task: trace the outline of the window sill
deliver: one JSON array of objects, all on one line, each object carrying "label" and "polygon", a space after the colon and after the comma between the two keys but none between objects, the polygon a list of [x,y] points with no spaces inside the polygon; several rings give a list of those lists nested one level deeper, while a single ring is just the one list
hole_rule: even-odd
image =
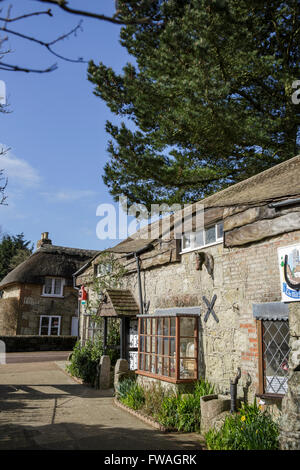
[{"label": "window sill", "polygon": [[138,375],[144,376],[158,380],[163,381],[164,381],[176,384],[185,383],[191,383],[196,381],[197,380],[196,378],[184,379],[176,379],[171,377],[163,376],[156,374],[154,374],[147,372],[139,370],[137,370],[134,372]]},{"label": "window sill", "polygon": [[264,393],[262,394],[256,394],[255,396],[259,398],[271,400],[282,400],[285,396],[286,395],[280,394],[274,394],[268,393]]},{"label": "window sill", "polygon": [[45,297],[50,298],[48,297],[55,298],[64,298],[64,297],[63,295],[47,294],[41,294],[42,297]]},{"label": "window sill", "polygon": [[179,253],[181,255],[192,252],[205,249],[209,247],[221,244],[223,244],[223,239],[216,242],[202,246],[194,248],[184,250]]}]

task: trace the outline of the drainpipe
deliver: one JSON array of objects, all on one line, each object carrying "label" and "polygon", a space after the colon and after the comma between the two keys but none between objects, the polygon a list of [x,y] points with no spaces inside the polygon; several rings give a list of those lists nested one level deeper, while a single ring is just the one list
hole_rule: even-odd
[{"label": "drainpipe", "polygon": [[136,260],[137,270],[138,282],[139,294],[140,310],[140,314],[143,315],[143,303],[142,288],[141,281],[140,264],[140,260],[139,256],[136,251],[134,254]]},{"label": "drainpipe", "polygon": [[140,260],[139,256],[145,252],[149,249],[153,247],[152,243],[150,243],[138,251],[127,254],[126,257],[130,256],[134,256],[136,261],[137,268],[138,284],[139,294],[140,312],[143,316],[144,311],[144,307],[142,291],[141,275],[140,268]]},{"label": "drainpipe", "polygon": [[237,396],[237,386],[238,382],[241,377],[241,369],[239,368],[236,376],[234,380],[232,381],[230,381],[230,389],[231,401],[231,405],[230,412],[233,413],[237,411],[237,402],[236,404]]},{"label": "drainpipe", "polygon": [[73,274],[73,287],[77,292],[77,297],[78,309],[77,313],[78,321],[77,336],[77,340],[79,339],[79,335],[80,317],[80,303],[79,296],[78,294],[80,289],[77,286],[76,288],[75,274]]}]

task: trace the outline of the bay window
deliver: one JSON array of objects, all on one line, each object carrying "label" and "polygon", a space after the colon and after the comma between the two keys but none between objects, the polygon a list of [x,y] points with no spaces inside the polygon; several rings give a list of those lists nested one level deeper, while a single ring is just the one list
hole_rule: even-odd
[{"label": "bay window", "polygon": [[197,380],[198,376],[198,325],[199,313],[194,313],[195,311],[200,312],[199,307],[195,308],[179,309],[162,309],[158,311],[153,315],[142,315],[138,316],[139,323],[138,366],[137,374],[153,377],[157,377],[163,380],[176,383]]}]

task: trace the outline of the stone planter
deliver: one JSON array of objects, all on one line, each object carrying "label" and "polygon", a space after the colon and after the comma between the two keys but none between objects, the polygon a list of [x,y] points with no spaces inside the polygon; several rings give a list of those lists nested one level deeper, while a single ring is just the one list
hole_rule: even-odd
[{"label": "stone planter", "polygon": [[211,428],[219,428],[224,421],[225,417],[229,414],[230,410],[230,397],[225,395],[211,394],[213,395],[207,395],[200,398],[201,414],[201,433],[204,434]]}]

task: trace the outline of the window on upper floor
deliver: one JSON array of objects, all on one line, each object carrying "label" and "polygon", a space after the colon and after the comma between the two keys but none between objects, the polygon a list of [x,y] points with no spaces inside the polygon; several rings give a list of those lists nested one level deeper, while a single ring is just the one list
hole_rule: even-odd
[{"label": "window on upper floor", "polygon": [[182,239],[182,252],[186,252],[190,251],[207,246],[208,246],[223,242],[223,222],[218,222],[218,223],[200,230],[193,232],[188,232],[183,234]]},{"label": "window on upper floor", "polygon": [[64,279],[62,278],[56,278],[46,277],[45,280],[43,287],[42,295],[45,296],[53,296],[62,297],[63,295]]},{"label": "window on upper floor", "polygon": [[112,264],[113,263],[101,263],[94,265],[94,275],[97,277],[99,277],[107,275],[111,273],[113,269]]}]

